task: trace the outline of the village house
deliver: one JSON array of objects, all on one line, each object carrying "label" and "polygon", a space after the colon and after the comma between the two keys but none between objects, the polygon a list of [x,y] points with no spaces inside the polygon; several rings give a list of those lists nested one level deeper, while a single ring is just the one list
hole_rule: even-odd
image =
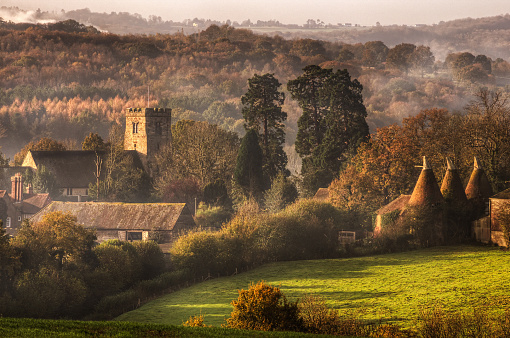
[{"label": "village house", "polygon": [[[55,176],[56,184],[61,194],[59,199],[78,202],[89,200],[89,185],[96,183],[97,167],[98,160],[105,162],[105,158],[108,154],[104,152],[75,150],[71,151],[29,151],[25,157],[21,167],[8,167],[2,168],[4,179],[1,183],[5,184],[5,174],[13,173],[11,171],[22,172],[29,170],[35,172],[43,166]],[[171,109],[163,108],[128,108],[126,112],[126,121],[124,137],[124,154],[131,156],[133,165],[151,174],[157,171],[155,160],[156,155],[163,146],[171,143]],[[104,170],[100,174],[104,175]],[[7,185],[5,189],[9,191]]]},{"label": "village house", "polygon": [[101,202],[67,202],[53,201],[29,220],[33,222],[39,222],[45,214],[57,211],[70,213],[77,218],[77,222],[90,229],[94,229],[99,243],[107,240],[116,239],[126,241],[155,240],[161,245],[170,244],[181,234],[192,229],[196,226],[190,211],[185,203],[123,203]]},{"label": "village house", "polygon": [[16,234],[21,225],[22,221],[31,217],[51,202],[49,194],[34,194],[30,185],[28,186],[26,192],[23,192],[23,178],[21,174],[17,172],[11,179],[12,186],[11,189],[12,193],[10,194],[5,190],[0,190],[0,219],[2,220],[4,228],[7,234],[11,236]]}]

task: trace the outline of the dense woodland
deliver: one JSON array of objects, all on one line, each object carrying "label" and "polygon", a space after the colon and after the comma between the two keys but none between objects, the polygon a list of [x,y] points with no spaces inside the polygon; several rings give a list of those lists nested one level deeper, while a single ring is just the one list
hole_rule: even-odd
[{"label": "dense woodland", "polygon": [[[0,47],[1,102],[2,150],[10,159],[25,144],[42,136],[68,141],[71,148],[77,147],[89,132],[94,131],[105,137],[112,122],[122,125],[125,107],[146,106],[148,89],[150,106],[164,106],[172,108],[174,120],[189,119],[214,123],[227,130],[243,134],[242,105],[240,98],[247,90],[248,80],[255,74],[272,73],[279,81],[286,96],[283,109],[288,115],[285,127],[287,151],[294,143],[297,131],[297,121],[301,113],[296,101],[292,100],[286,89],[287,82],[299,76],[306,65],[315,64],[325,68],[347,69],[352,77],[357,78],[363,86],[363,98],[368,114],[367,121],[372,132],[378,127],[401,122],[403,117],[417,114],[421,109],[436,107],[458,112],[472,99],[473,85],[499,85],[510,72],[508,61],[467,53],[449,55],[446,60],[436,60],[428,46],[401,44],[389,49],[384,43],[375,41],[353,44],[306,39],[287,40],[279,36],[258,35],[246,29],[237,29],[227,26],[212,26],[197,34],[185,35],[181,33],[170,35],[118,35],[102,33],[71,20],[55,24],[35,25],[2,23]],[[290,150],[289,159],[291,170],[296,173],[300,164],[294,153]]]}]

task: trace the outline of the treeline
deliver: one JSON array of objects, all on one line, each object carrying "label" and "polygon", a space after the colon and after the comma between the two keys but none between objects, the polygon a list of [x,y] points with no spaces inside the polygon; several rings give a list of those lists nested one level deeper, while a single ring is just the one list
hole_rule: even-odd
[{"label": "treeline", "polygon": [[80,318],[95,311],[104,312],[101,308],[101,300],[139,284],[143,280],[151,279],[166,271],[166,265],[162,251],[156,243],[151,241],[143,241],[131,243],[114,240],[105,242],[99,245],[94,245],[95,236],[93,232],[76,223],[76,218],[68,213],[55,212],[46,215],[41,222],[32,224],[25,222],[15,239],[9,239],[3,230],[0,230],[1,267],[0,272],[0,312],[1,316],[43,318]]},{"label": "treeline", "polygon": [[[148,88],[150,106],[169,106],[173,111],[174,121],[185,118],[215,123],[228,130],[242,132],[241,105],[240,98],[247,89],[247,79],[258,73],[273,73],[284,86],[290,80],[299,76],[305,66],[314,64],[333,69],[345,69],[364,86],[363,94],[368,113],[368,123],[371,129],[400,121],[403,117],[416,114],[424,107],[439,107],[454,111],[462,108],[469,99],[471,84],[497,85],[499,77],[510,73],[510,65],[502,59],[494,60],[486,57],[486,63],[471,62],[469,71],[459,72],[450,67],[450,63],[439,62],[427,46],[403,44],[391,48],[379,41],[351,44],[308,39],[286,40],[278,36],[257,35],[247,29],[237,29],[227,26],[211,26],[205,30],[189,35],[182,34],[149,36],[133,35],[120,36],[106,33],[75,31],[73,27],[82,27],[76,22],[65,22],[60,30],[50,30],[40,25],[34,25],[23,30],[0,28],[0,99],[1,105],[0,118],[5,137],[1,140],[3,151],[11,157],[25,144],[41,135],[62,139],[85,133],[78,128],[89,128],[75,123],[80,115],[86,114],[97,119],[103,138],[111,122],[122,123],[123,109],[132,106],[146,106]],[[297,132],[297,121],[300,115],[300,108],[286,95],[283,109],[289,115],[286,124],[287,146],[293,145]],[[487,61],[491,64],[490,71],[486,66]]]}]

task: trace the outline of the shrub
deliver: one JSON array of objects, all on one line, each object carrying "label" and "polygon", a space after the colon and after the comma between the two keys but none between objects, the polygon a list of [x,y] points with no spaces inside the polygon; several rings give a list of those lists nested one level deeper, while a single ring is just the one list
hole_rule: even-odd
[{"label": "shrub", "polygon": [[207,227],[212,227],[221,228],[221,226],[231,218],[232,214],[231,210],[221,206],[208,206],[203,203],[201,203],[195,217],[195,223],[199,226],[204,228]]},{"label": "shrub", "polygon": [[233,309],[230,318],[227,318],[227,327],[231,328],[255,330],[266,331],[280,330],[291,331],[299,331],[302,327],[302,321],[299,317],[299,310],[296,302],[288,302],[286,298],[279,288],[265,284],[262,280],[256,284],[251,284],[249,290],[239,290],[239,295],[238,299],[231,302]]},{"label": "shrub", "polygon": [[142,279],[151,279],[159,275],[164,272],[166,266],[164,255],[161,249],[157,243],[153,241],[137,241],[132,243],[132,244],[135,249],[140,263],[141,269],[140,275]]},{"label": "shrub", "polygon": [[202,231],[195,231],[179,237],[170,250],[171,257],[174,268],[178,270],[189,268],[195,276],[204,276],[210,273],[217,273],[218,264],[217,259],[219,252],[219,245],[220,237],[218,233],[214,233]]},{"label": "shrub", "polygon": [[187,321],[183,323],[183,326],[192,327],[206,327],[205,323],[204,325],[204,320],[203,315],[198,315],[200,316],[190,316],[190,317]]},{"label": "shrub", "polygon": [[141,281],[135,288],[136,292],[142,297],[149,297],[173,287],[176,288],[182,283],[185,282],[191,278],[188,270],[178,270],[176,271],[168,272],[160,275],[154,279]]},{"label": "shrub", "polygon": [[303,298],[299,304],[299,315],[302,320],[305,331],[318,334],[335,334],[339,329],[340,320],[336,310],[329,309],[326,305],[325,301],[322,297],[313,295],[308,295]]},{"label": "shrub", "polygon": [[105,318],[112,318],[117,316],[125,312],[132,310],[136,307],[138,303],[140,298],[134,290],[130,290],[114,295],[105,297],[98,303],[95,309],[95,314]]},{"label": "shrub", "polygon": [[93,249],[95,255],[99,264],[92,274],[89,284],[99,298],[107,294],[111,294],[127,288],[136,283],[139,279],[141,269],[142,269],[136,249],[129,243],[116,240],[111,240],[103,243]]},{"label": "shrub", "polygon": [[508,309],[501,315],[490,313],[484,308],[478,308],[474,309],[472,314],[450,313],[444,313],[439,306],[429,311],[421,311],[420,318],[420,325],[418,329],[419,334],[424,338],[429,338],[442,337],[446,338],[463,337],[481,337],[502,338],[510,336],[510,313]]},{"label": "shrub", "polygon": [[83,281],[69,274],[58,271],[52,268],[41,267],[38,271],[27,271],[20,276],[15,285],[16,299],[17,304],[15,310],[19,315],[37,318],[47,318],[76,315],[81,309],[85,300],[87,290]]}]

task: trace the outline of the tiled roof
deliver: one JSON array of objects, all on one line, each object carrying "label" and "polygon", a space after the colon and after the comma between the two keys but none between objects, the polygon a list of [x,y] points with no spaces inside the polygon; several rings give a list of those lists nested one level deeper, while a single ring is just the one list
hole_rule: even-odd
[{"label": "tiled roof", "polygon": [[185,203],[117,203],[95,202],[58,202],[54,201],[29,220],[36,222],[40,221],[44,214],[55,211],[69,212],[77,217],[78,222],[88,228],[119,230],[172,230],[178,222],[187,222],[190,226],[194,226],[194,221]]},{"label": "tiled roof", "polygon": [[424,165],[409,201],[409,206],[421,206],[429,204],[434,204],[443,202],[443,197],[439,188],[433,171],[424,156]]},{"label": "tiled roof", "polygon": [[475,156],[474,167],[468,183],[465,190],[465,193],[468,199],[480,198],[483,199],[491,197],[493,195],[493,191],[489,181],[485,172],[481,166],[477,158]]},{"label": "tiled roof", "polygon": [[440,189],[442,194],[445,199],[458,201],[460,202],[467,201],[467,199],[459,172],[453,164],[448,158],[447,160],[448,164],[448,168],[446,172]]},{"label": "tiled roof", "polygon": [[392,212],[396,210],[403,210],[407,205],[411,196],[412,195],[401,195],[396,199],[377,210],[377,211],[374,212],[379,215],[383,215]]},{"label": "tiled roof", "polygon": [[50,198],[48,193],[44,194],[24,194],[24,198],[22,202],[22,212],[25,214],[36,214],[40,210],[51,202],[51,198]]}]

